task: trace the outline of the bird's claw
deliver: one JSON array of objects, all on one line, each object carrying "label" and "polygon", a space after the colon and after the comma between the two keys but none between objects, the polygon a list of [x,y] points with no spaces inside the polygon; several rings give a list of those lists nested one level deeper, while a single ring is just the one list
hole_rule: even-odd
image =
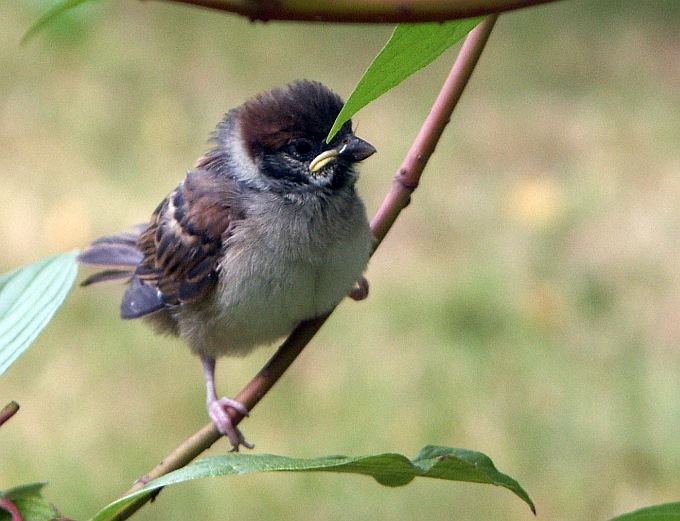
[{"label": "bird's claw", "polygon": [[239,429],[234,425],[231,416],[227,413],[227,408],[231,407],[244,417],[248,415],[248,411],[244,405],[237,401],[226,397],[219,400],[213,400],[207,404],[208,413],[214,425],[221,434],[227,436],[232,447],[231,452],[238,452],[241,445],[249,449],[253,449],[255,445],[248,443]]},{"label": "bird's claw", "polygon": [[249,417],[249,412],[247,408],[240,402],[234,399],[228,397],[224,397],[219,400],[220,405],[224,408],[228,407],[232,408],[245,417]]}]

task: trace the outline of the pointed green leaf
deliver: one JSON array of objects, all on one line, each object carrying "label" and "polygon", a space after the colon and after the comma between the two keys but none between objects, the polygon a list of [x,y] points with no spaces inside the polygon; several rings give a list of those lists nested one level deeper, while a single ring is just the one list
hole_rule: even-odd
[{"label": "pointed green leaf", "polygon": [[389,453],[371,456],[357,457],[333,456],[307,459],[261,454],[247,454],[231,453],[226,455],[201,459],[187,466],[148,483],[144,488],[109,505],[95,515],[93,521],[110,521],[137,499],[144,497],[165,486],[202,478],[229,475],[239,475],[267,471],[318,471],[361,474],[371,476],[381,484],[388,486],[404,486],[417,477],[427,477],[449,480],[493,484],[507,488],[519,496],[535,511],[531,499],[516,481],[497,470],[487,456],[473,451],[434,446],[427,446],[412,461],[400,454]]},{"label": "pointed green leaf", "polygon": [[330,142],[341,126],[362,108],[419,70],[432,62],[446,50],[464,37],[471,30],[482,21],[482,17],[439,23],[401,24],[396,27],[388,42],[373,61],[347,100],[330,131],[326,141]]},{"label": "pointed green leaf", "polygon": [[[58,511],[45,499],[41,496],[41,491],[46,483],[32,483],[34,484],[21,485],[5,491],[0,491],[0,500],[9,501],[18,511],[21,515],[24,521],[49,521],[61,517]],[[0,521],[8,521],[12,519],[11,514],[0,506]]]},{"label": "pointed green leaf", "polygon": [[680,502],[675,502],[646,507],[611,519],[610,521],[680,521]]},{"label": "pointed green leaf", "polygon": [[490,458],[481,452],[437,446],[425,446],[413,460],[414,464],[422,469],[428,477],[443,479],[451,479],[454,474],[457,481],[462,481],[491,484],[506,488],[514,493],[529,505],[531,509],[535,514],[535,508],[531,499],[517,481],[497,470]]},{"label": "pointed green leaf", "polygon": [[65,299],[74,282],[77,270],[75,259],[77,251],[47,258],[0,276],[0,375],[20,356],[39,334]]},{"label": "pointed green leaf", "polygon": [[38,18],[29,28],[21,40],[22,46],[43,28],[57,18],[66,12],[89,0],[60,0],[42,14]]}]

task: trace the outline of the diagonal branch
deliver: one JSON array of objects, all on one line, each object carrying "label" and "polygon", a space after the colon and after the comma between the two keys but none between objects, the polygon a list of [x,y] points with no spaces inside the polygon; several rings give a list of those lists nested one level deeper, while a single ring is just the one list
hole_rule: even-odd
[{"label": "diagonal branch", "polygon": [[274,20],[287,21],[350,23],[398,23],[439,22],[480,16],[504,12],[556,1],[555,0],[328,0],[169,0],[176,2],[200,6],[237,14],[246,17],[252,21],[269,21]]},{"label": "diagonal branch", "polygon": [[[416,189],[423,171],[439,140],[482,52],[497,18],[495,14],[485,20],[469,34],[452,69],[419,133],[396,176],[391,189],[371,224],[371,228],[379,244],[385,236],[401,211],[408,203],[412,193]],[[328,317],[327,315],[300,324],[290,335],[264,367],[236,397],[250,411],[274,385],[320,328]],[[125,495],[136,491],[152,480],[186,465],[217,441],[221,436],[211,422],[178,447],[151,471],[139,480]],[[118,518],[125,520],[149,500],[148,495],[132,503]],[[235,426],[242,420],[242,416],[229,409]]]}]

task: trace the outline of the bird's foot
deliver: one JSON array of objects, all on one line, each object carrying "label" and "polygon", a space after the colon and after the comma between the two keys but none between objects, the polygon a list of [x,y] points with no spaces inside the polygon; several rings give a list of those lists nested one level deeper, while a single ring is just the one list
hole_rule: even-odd
[{"label": "bird's foot", "polygon": [[248,416],[248,411],[243,404],[230,398],[225,397],[221,399],[209,401],[207,405],[207,410],[210,417],[218,431],[223,435],[227,436],[232,447],[232,452],[238,452],[240,445],[252,450],[255,446],[247,442],[239,429],[234,425],[231,416],[227,413],[227,408],[231,407],[240,414],[244,416]]},{"label": "bird's foot", "polygon": [[220,405],[224,408],[230,407],[239,412],[242,416],[247,417],[249,416],[249,412],[247,408],[240,402],[234,399],[228,397],[224,397],[219,400]]},{"label": "bird's foot", "polygon": [[357,286],[350,292],[349,297],[356,301],[360,301],[365,299],[368,297],[369,289],[369,284],[366,278],[362,277],[357,283]]}]

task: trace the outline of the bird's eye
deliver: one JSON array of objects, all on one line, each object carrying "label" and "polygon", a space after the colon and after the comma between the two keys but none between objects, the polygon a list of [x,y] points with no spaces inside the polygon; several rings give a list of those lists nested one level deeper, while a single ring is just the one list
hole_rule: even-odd
[{"label": "bird's eye", "polygon": [[293,141],[289,144],[289,153],[294,157],[298,159],[304,159],[308,156],[313,152],[313,146],[311,142],[306,139],[301,138]]}]

